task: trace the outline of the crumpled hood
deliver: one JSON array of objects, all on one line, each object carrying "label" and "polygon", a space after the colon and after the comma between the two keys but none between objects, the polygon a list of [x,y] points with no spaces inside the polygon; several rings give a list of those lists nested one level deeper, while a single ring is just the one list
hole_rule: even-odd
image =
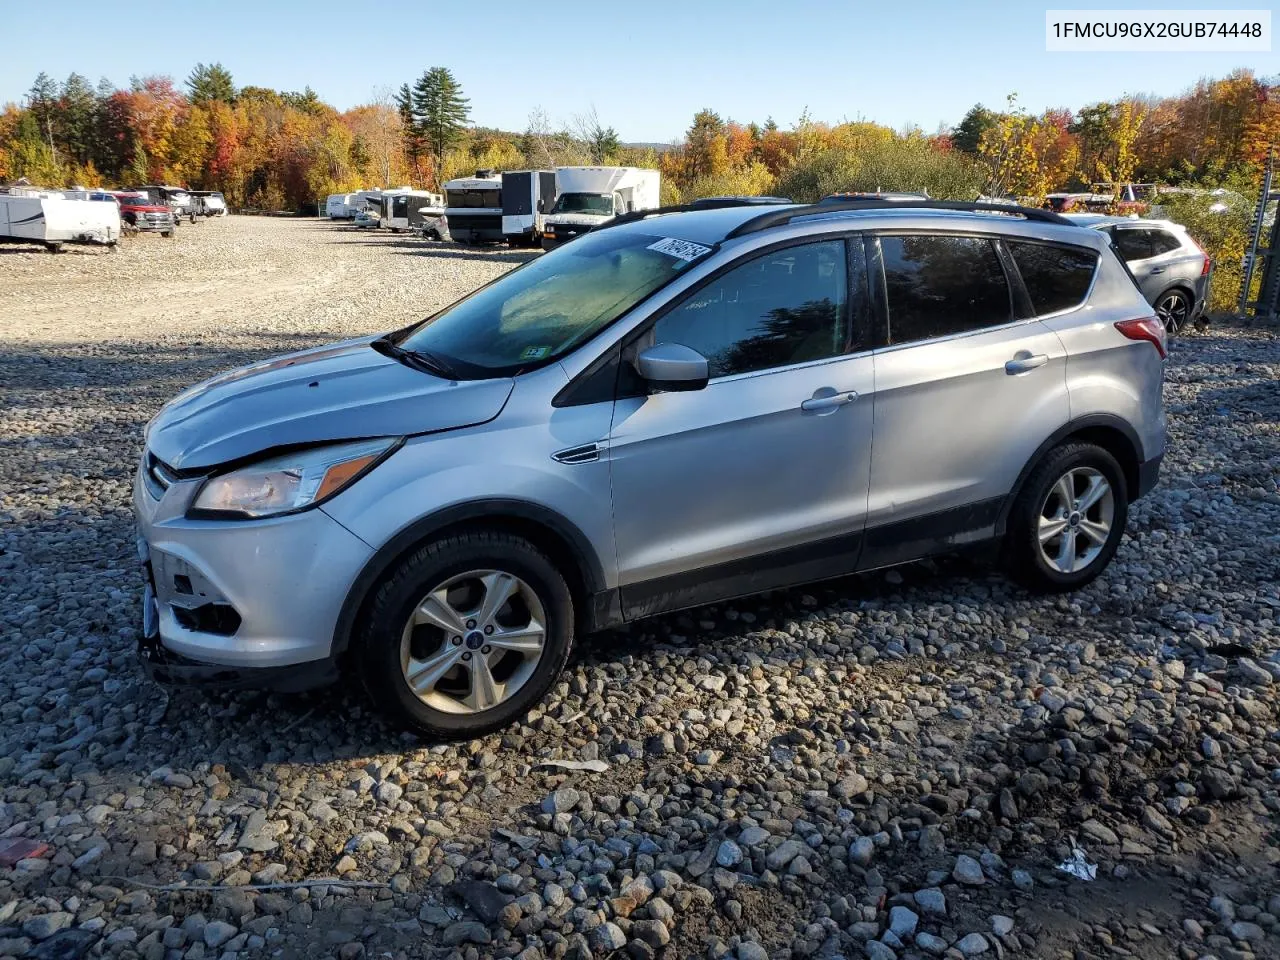
[{"label": "crumpled hood", "polygon": [[177,470],[212,467],[281,446],[374,437],[410,435],[469,426],[493,419],[502,409],[514,386],[511,378],[453,382],[411,368],[370,348],[372,336],[288,355],[225,373],[192,387],[167,404],[147,427],[147,446],[155,456]]}]

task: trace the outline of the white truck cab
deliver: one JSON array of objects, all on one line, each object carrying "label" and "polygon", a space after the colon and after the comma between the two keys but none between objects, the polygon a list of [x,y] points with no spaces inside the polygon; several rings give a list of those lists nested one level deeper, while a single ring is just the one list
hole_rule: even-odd
[{"label": "white truck cab", "polygon": [[659,207],[660,173],[656,170],[628,167],[559,167],[555,172],[557,199],[550,212],[543,220],[542,248],[549,250],[620,214]]}]

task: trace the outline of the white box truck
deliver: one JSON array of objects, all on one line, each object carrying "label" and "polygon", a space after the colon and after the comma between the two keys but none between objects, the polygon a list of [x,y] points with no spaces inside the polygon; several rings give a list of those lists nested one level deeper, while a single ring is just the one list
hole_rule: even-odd
[{"label": "white box truck", "polygon": [[503,240],[502,177],[491,170],[477,170],[474,177],[456,178],[445,183],[445,218],[449,235],[453,240],[463,243],[497,242]]},{"label": "white box truck", "polygon": [[43,244],[51,252],[57,253],[65,243],[82,243],[115,247],[121,235],[121,219],[119,205],[114,199],[72,199],[57,191],[24,191],[25,195],[0,194],[0,242]]},{"label": "white box truck", "polygon": [[559,167],[555,172],[557,199],[550,212],[544,219],[542,235],[542,248],[549,251],[617,215],[634,211],[658,208],[660,201],[660,173],[656,170],[630,167]]},{"label": "white box truck", "polygon": [[510,247],[537,246],[542,234],[543,218],[551,209],[556,199],[556,176],[553,170],[522,170],[502,172],[502,231]]}]

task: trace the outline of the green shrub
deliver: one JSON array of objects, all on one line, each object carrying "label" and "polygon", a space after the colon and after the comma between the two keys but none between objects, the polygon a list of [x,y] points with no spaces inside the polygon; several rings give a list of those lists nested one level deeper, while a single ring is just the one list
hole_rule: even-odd
[{"label": "green shrub", "polygon": [[881,142],[866,143],[854,150],[838,148],[825,149],[797,162],[778,178],[775,192],[801,202],[814,202],[831,193],[892,191],[923,192],[936,199],[972,200],[978,196],[986,178],[985,170],[970,157],[957,151],[944,151],[922,137],[897,137]]},{"label": "green shrub", "polygon": [[[1213,260],[1214,270],[1207,310],[1216,315],[1236,313],[1244,260],[1255,199],[1251,192],[1258,188],[1245,178],[1236,177],[1222,185],[1226,192],[1218,195],[1207,193],[1165,194],[1159,198],[1161,216],[1185,226],[1196,241]],[[1255,274],[1255,294],[1258,280]]]}]

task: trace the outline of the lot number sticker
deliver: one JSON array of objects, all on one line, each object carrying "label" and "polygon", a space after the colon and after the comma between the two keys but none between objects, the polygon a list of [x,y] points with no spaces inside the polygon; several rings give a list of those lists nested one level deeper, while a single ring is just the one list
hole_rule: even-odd
[{"label": "lot number sticker", "polygon": [[709,253],[713,248],[692,242],[673,238],[664,238],[648,246],[648,249],[663,253],[687,262],[690,262]]}]

